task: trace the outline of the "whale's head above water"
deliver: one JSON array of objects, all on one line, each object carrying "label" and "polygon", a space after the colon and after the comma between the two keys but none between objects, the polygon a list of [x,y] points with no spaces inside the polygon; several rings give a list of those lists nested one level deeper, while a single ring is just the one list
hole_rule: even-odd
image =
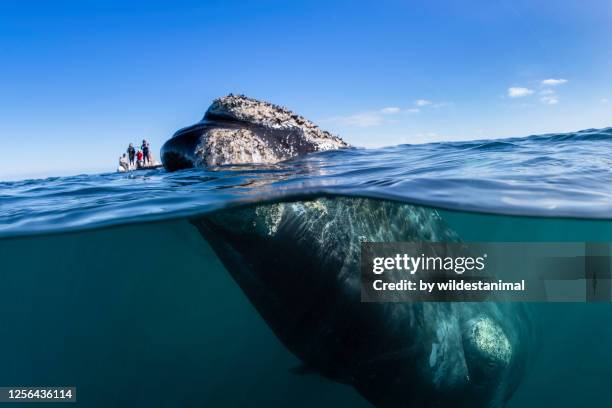
[{"label": "whale's head above water", "polygon": [[230,164],[275,163],[311,152],[345,148],[349,146],[341,138],[321,129],[309,120],[282,107],[240,95],[231,94],[213,101],[200,122],[176,132],[174,136],[163,145],[161,152],[162,161],[167,170],[173,171],[183,168],[216,166]]}]

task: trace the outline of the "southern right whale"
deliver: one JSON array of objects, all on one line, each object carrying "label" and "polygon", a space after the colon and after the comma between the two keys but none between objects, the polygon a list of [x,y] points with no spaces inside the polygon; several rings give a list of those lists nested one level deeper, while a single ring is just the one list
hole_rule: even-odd
[{"label": "southern right whale", "polygon": [[440,242],[456,241],[458,237],[444,223],[433,209],[370,199],[336,197],[304,201],[279,203],[224,210],[192,221],[212,247],[255,307],[284,345],[304,362],[307,369],[339,382],[349,384],[377,407],[495,407],[504,405],[521,381],[531,344],[531,330],[529,317],[523,305],[491,302],[361,303],[360,296],[359,250],[361,241],[390,242],[415,241]]},{"label": "southern right whale", "polygon": [[[377,407],[498,407],[509,399],[521,380],[532,344],[532,331],[528,313],[521,304],[479,302],[475,303],[362,303],[360,296],[359,250],[361,242],[449,242],[461,240],[443,221],[434,209],[372,199],[337,197],[258,205],[224,210],[191,220],[220,258],[229,272],[282,343],[304,363],[304,371],[318,373],[335,381],[351,385]],[[312,152],[349,147],[342,139],[320,129],[310,121],[282,107],[242,96],[229,95],[215,100],[199,123],[179,131],[163,145],[161,157],[167,170],[247,163],[274,163]]]}]

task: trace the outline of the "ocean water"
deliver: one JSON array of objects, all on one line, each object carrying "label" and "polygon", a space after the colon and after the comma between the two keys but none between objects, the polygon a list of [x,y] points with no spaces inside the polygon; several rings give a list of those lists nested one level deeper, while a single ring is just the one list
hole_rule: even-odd
[{"label": "ocean water", "polygon": [[[114,173],[0,183],[0,304],[4,313],[0,325],[0,386],[25,385],[76,386],[80,406],[284,406],[372,406],[350,386],[340,384],[313,373],[299,372],[300,361],[279,340],[242,291],[197,226],[197,221],[212,214],[219,218],[238,209],[290,203],[310,203],[321,198],[335,202],[367,199],[371,209],[395,203],[434,214],[463,241],[612,242],[612,128],[514,139],[399,146],[373,150],[357,149],[321,153],[273,166],[238,166],[209,170],[194,169],[171,173],[158,170],[119,174]],[[537,347],[522,382],[507,405],[511,407],[539,407],[612,406],[612,351],[612,304],[554,304],[530,304],[538,336]],[[405,221],[380,219],[381,229],[403,228]],[[420,228],[418,217],[406,222]]]}]

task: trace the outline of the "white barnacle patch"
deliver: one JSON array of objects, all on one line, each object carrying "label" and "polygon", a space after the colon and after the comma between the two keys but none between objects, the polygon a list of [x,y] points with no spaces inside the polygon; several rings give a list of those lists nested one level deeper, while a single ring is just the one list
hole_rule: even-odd
[{"label": "white barnacle patch", "polygon": [[197,165],[214,166],[229,164],[273,163],[286,158],[278,156],[261,138],[250,130],[246,129],[234,129],[216,128],[208,131],[206,135],[197,147],[195,151],[196,155],[202,162]]},{"label": "white barnacle patch", "polygon": [[309,201],[304,203],[304,206],[309,209],[317,212],[323,215],[323,214],[327,215],[328,213],[328,209],[326,204],[324,200],[318,199],[320,200]]},{"label": "white barnacle patch", "polygon": [[505,364],[509,363],[512,355],[512,347],[501,327],[491,319],[487,317],[481,317],[476,319],[471,328],[470,336],[474,346],[482,353],[492,360]]},{"label": "white barnacle patch", "polygon": [[275,235],[281,222],[283,214],[284,208],[284,204],[282,203],[270,204],[272,205],[259,206],[255,209],[256,219],[261,222],[265,235],[271,236]]}]

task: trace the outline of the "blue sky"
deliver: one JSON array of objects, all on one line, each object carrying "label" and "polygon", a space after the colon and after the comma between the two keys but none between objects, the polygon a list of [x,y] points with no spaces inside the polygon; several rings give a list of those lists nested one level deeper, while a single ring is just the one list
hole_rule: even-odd
[{"label": "blue sky", "polygon": [[340,135],[353,144],[367,147],[432,141],[504,137],[612,126],[612,4],[608,1],[545,1],[529,0],[479,1],[257,1],[174,1],[170,2],[76,1],[0,1],[0,180],[115,170],[117,158],[129,142],[150,139],[155,153],[176,129],[198,121],[213,98],[233,91],[284,105]]}]

